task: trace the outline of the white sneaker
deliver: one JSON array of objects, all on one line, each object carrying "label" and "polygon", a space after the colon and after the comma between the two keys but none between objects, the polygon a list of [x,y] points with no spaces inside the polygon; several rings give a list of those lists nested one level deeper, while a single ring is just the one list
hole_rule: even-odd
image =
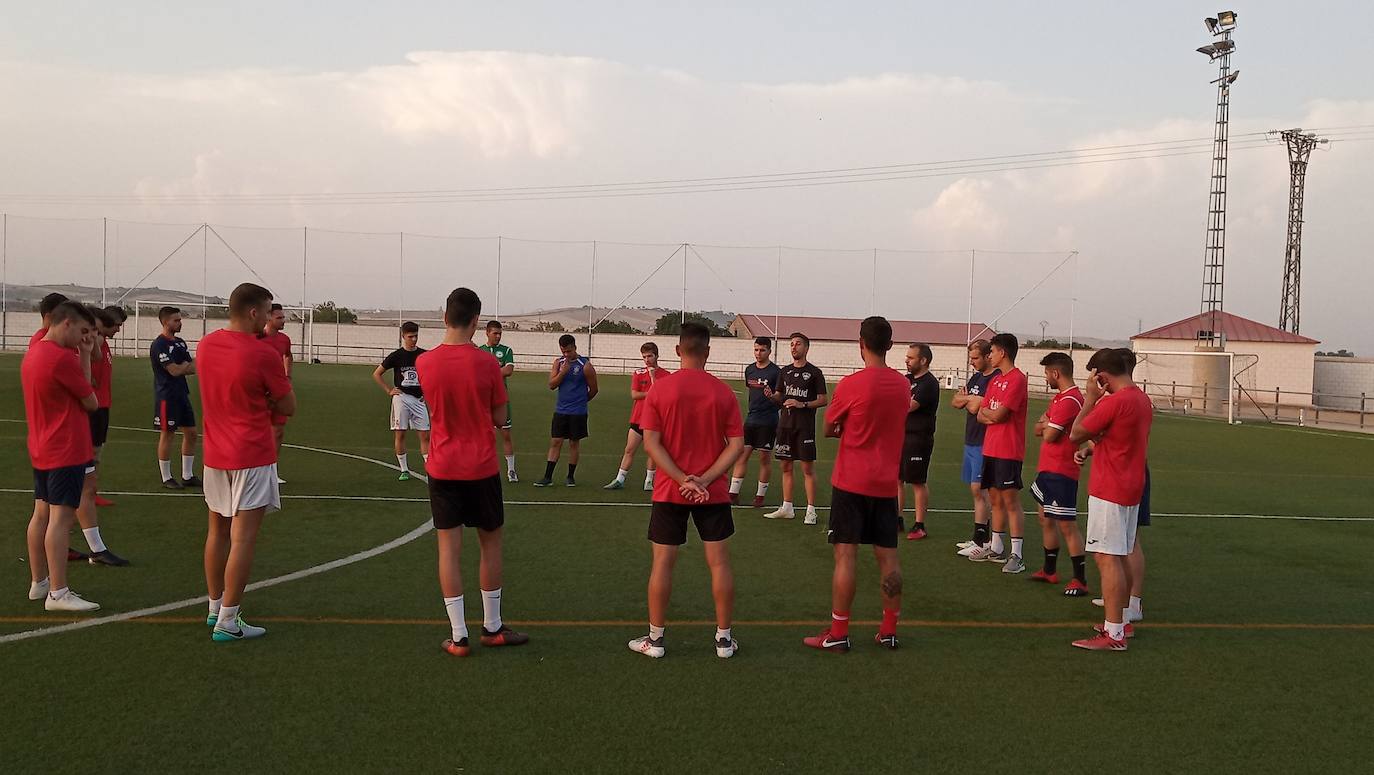
[{"label": "white sneaker", "polygon": [[966,549],[976,545],[974,541],[968,540],[970,541],[963,541],[957,542],[956,547],[959,551],[960,550]]},{"label": "white sneaker", "polygon": [[1002,573],[1015,574],[1023,572],[1026,568],[1022,559],[1019,555],[1012,554],[1001,570]]},{"label": "white sneaker", "polygon": [[517,474],[515,470],[508,470],[507,477],[509,483],[518,483],[519,479]]},{"label": "white sneaker", "polygon": [[652,492],[654,489],[654,482],[646,480],[643,487],[643,491],[648,492]]},{"label": "white sneaker", "polygon": [[979,545],[969,541],[969,545],[958,550],[956,554],[959,556],[970,557],[973,553],[979,549]]},{"label": "white sneaker", "polygon": [[280,485],[286,484],[286,480],[285,480],[279,476],[277,478],[277,484]]},{"label": "white sneaker", "polygon": [[764,515],[764,518],[769,519],[795,519],[795,512],[793,508],[780,506],[777,510],[768,513]]},{"label": "white sneaker", "polygon": [[732,657],[739,649],[739,645],[737,640],[731,638],[727,640],[723,639],[715,641],[716,653],[719,658],[726,659]]},{"label": "white sneaker", "polygon": [[32,582],[28,594],[28,599],[34,601],[41,600],[47,597],[50,590],[50,578],[45,578],[38,582]]},{"label": "white sneaker", "polygon": [[59,598],[55,598],[49,593],[45,600],[45,610],[52,611],[85,612],[94,611],[100,608],[99,604],[91,601],[87,601],[74,592],[69,590]]},{"label": "white sneaker", "polygon": [[643,654],[653,658],[660,658],[664,656],[666,652],[662,639],[652,640],[647,634],[628,642],[628,648],[632,651]]},{"label": "white sneaker", "polygon": [[1095,598],[1091,601],[1093,605],[1100,608],[1105,607],[1105,603],[1103,598]]},{"label": "white sneaker", "polygon": [[[995,559],[999,555],[991,549],[991,543],[980,546],[976,546],[969,550],[965,550],[969,553],[964,555],[970,560],[976,562],[984,562]],[[962,550],[959,554],[965,554]]]},{"label": "white sneaker", "polygon": [[818,513],[813,509],[808,509],[806,513],[803,521],[805,525],[816,525],[818,521]]},{"label": "white sneaker", "polygon": [[226,628],[223,622],[217,622],[212,632],[212,640],[216,642],[226,642],[258,638],[264,636],[266,632],[265,628],[252,625],[243,621],[239,616],[233,624],[233,629]]}]

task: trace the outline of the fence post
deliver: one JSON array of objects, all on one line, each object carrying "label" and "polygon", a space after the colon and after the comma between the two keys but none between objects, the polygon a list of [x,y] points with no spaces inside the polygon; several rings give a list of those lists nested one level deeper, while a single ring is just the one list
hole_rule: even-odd
[{"label": "fence post", "polygon": [[1279,405],[1280,399],[1280,388],[1276,386],[1274,390],[1275,399],[1274,406],[1274,419],[1278,421],[1280,409]]},{"label": "fence post", "polygon": [[1204,416],[1207,412],[1208,406],[1208,402],[1209,384],[1206,382],[1204,382],[1203,389],[1203,406],[1202,408]]},{"label": "fence post", "polygon": [[1362,392],[1360,398],[1360,407],[1359,426],[1362,430],[1365,426],[1366,395],[1366,394]]}]

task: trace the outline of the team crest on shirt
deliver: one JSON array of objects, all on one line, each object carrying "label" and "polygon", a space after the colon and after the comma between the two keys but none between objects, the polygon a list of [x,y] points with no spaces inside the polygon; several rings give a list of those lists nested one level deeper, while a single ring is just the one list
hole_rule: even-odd
[{"label": "team crest on shirt", "polygon": [[810,372],[803,372],[801,376],[804,381],[809,381],[812,376]]}]

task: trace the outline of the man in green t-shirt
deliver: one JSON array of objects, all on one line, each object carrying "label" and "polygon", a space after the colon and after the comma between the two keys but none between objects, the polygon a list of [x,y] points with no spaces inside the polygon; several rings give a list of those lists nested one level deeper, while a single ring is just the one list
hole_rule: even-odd
[{"label": "man in green t-shirt", "polygon": [[[487,342],[478,348],[493,355],[500,365],[503,378],[508,382],[508,377],[513,373],[515,357],[512,348],[501,344],[503,331],[501,323],[496,320],[489,320],[485,326]],[[518,482],[513,441],[511,431],[511,404],[508,400],[506,422],[498,429],[502,437],[508,481],[512,483]]]}]

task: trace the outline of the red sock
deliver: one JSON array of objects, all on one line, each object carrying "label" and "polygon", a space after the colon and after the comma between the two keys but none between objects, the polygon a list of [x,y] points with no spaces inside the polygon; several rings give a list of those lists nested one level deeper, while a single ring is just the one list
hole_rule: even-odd
[{"label": "red sock", "polygon": [[829,630],[830,634],[836,637],[845,637],[848,635],[849,623],[849,613],[832,611],[832,621]]},{"label": "red sock", "polygon": [[880,629],[880,634],[885,635],[895,634],[897,629],[897,622],[901,611],[884,609],[882,623]]}]

